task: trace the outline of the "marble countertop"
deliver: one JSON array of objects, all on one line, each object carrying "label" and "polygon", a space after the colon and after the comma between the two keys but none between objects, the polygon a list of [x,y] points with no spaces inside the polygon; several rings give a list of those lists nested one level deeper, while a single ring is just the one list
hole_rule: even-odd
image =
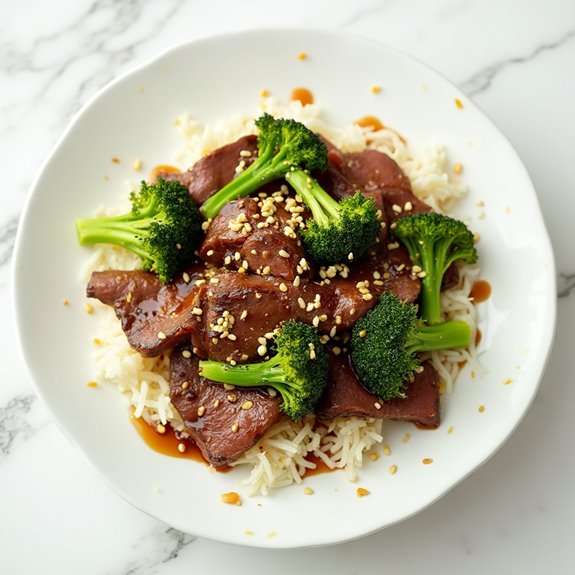
[{"label": "marble countertop", "polygon": [[[121,575],[242,572],[261,573],[327,572],[334,575],[362,573],[534,573],[574,573],[571,547],[575,524],[573,436],[571,406],[575,404],[575,387],[569,365],[575,333],[575,257],[571,243],[572,215],[575,206],[572,135],[575,129],[575,3],[571,0],[439,0],[430,3],[423,0],[293,0],[284,6],[263,0],[160,1],[130,0],[55,0],[51,2],[19,1],[5,5],[0,23],[0,149],[4,187],[0,218],[0,372],[0,572],[4,574],[72,573]],[[77,110],[107,82],[173,44],[218,33],[260,27],[300,25],[351,32],[370,37],[407,52],[436,69],[467,93],[493,120],[514,145],[532,176],[554,247],[558,272],[558,319],[556,339],[537,399],[515,434],[488,463],[430,508],[410,520],[363,539],[325,549],[274,551],[235,547],[188,536],[137,511],[110,490],[59,430],[36,395],[17,346],[12,319],[10,262],[19,216],[35,172]]]}]

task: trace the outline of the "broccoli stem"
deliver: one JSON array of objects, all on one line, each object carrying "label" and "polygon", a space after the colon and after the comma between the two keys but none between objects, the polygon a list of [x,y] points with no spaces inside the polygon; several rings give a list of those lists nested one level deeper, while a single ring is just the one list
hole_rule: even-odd
[{"label": "broccoli stem", "polygon": [[413,353],[445,349],[451,349],[464,348],[468,346],[471,338],[471,328],[467,322],[454,320],[439,324],[431,325],[418,325],[417,329],[411,336],[406,345],[406,349],[409,353]]},{"label": "broccoli stem", "polygon": [[288,181],[302,198],[305,204],[309,207],[312,212],[313,217],[320,226],[327,227],[331,221],[340,219],[340,207],[338,202],[333,198],[319,185],[315,179],[310,177],[308,173],[300,169],[293,169],[285,176]]},{"label": "broccoli stem", "polygon": [[431,324],[437,324],[442,322],[441,301],[441,284],[445,268],[440,264],[443,260],[443,254],[438,243],[432,244],[430,241],[421,247],[422,255],[422,267],[426,274],[421,286],[421,314],[425,321]]},{"label": "broccoli stem", "polygon": [[200,375],[205,378],[222,383],[232,384],[242,387],[248,387],[261,386],[262,384],[283,382],[285,375],[277,360],[277,355],[275,357],[260,363],[241,365],[235,365],[219,362],[206,360],[201,362],[201,370]]},{"label": "broccoli stem", "polygon": [[125,215],[117,217],[101,218],[89,218],[77,220],[76,225],[78,238],[80,245],[91,245],[97,243],[110,243],[131,250],[139,256],[144,258],[149,255],[142,245],[142,239],[139,234],[141,230],[147,229],[154,218],[139,218],[136,220],[127,220]]},{"label": "broccoli stem", "polygon": [[266,184],[282,177],[289,168],[286,162],[286,154],[281,151],[273,157],[272,149],[269,151],[265,151],[247,168],[217,192],[205,201],[201,207],[202,212],[206,218],[214,218],[227,203],[239,197],[244,197],[248,196],[260,187]]}]

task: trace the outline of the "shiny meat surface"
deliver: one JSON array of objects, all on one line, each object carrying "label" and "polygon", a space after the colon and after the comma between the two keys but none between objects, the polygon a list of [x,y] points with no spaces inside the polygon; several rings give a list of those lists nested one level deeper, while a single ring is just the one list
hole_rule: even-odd
[{"label": "shiny meat surface", "polygon": [[162,284],[156,275],[150,272],[138,271],[111,271],[93,272],[86,289],[86,295],[113,307],[131,346],[146,357],[158,356],[164,351],[185,340],[189,339],[190,333],[198,328],[197,316],[193,315],[192,310],[199,305],[205,287],[196,288],[194,281],[202,271],[204,266],[193,266],[166,285]]},{"label": "shiny meat surface", "polygon": [[331,419],[337,417],[356,416],[411,421],[425,426],[436,427],[440,422],[440,399],[435,370],[430,364],[423,364],[423,371],[415,376],[414,381],[406,385],[406,398],[383,401],[365,389],[360,383],[352,368],[347,353],[337,356],[330,354],[329,376],[327,388],[316,410],[318,417],[325,419]]},{"label": "shiny meat surface", "polygon": [[253,135],[248,135],[232,143],[217,149],[196,162],[188,171],[180,173],[159,173],[158,177],[166,179],[176,179],[188,188],[191,196],[198,204],[202,204],[205,200],[227,184],[235,177],[238,166],[243,162],[243,166],[248,166],[257,155],[257,138]]},{"label": "shiny meat surface", "polygon": [[272,397],[264,391],[249,389],[226,390],[222,384],[211,382],[198,374],[198,358],[193,355],[190,346],[183,345],[174,349],[170,356],[170,393],[172,402],[184,421],[186,428],[208,462],[217,467],[228,465],[256,443],[270,426],[277,421],[280,415],[280,400],[276,397]]},{"label": "shiny meat surface", "polygon": [[[293,281],[298,273],[298,264],[305,254],[300,242],[289,223],[293,222],[293,214],[283,208],[283,195],[279,204],[274,201],[264,203],[261,199],[248,198],[232,201],[225,205],[209,226],[206,236],[200,250],[200,257],[206,261],[233,269],[237,269],[241,267],[252,272],[280,277]],[[299,275],[309,276],[312,270],[308,270]],[[287,227],[290,235],[284,233]]]}]

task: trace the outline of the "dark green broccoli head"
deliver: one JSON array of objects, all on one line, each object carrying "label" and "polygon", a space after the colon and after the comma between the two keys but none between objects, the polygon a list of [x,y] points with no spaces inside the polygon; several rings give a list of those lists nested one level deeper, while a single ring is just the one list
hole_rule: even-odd
[{"label": "dark green broccoli head", "polygon": [[477,252],[475,247],[473,234],[462,221],[434,212],[422,212],[403,217],[398,219],[391,230],[392,236],[400,240],[407,249],[414,265],[418,265],[422,270],[419,275],[422,279],[421,310],[422,318],[431,323],[437,323],[441,321],[440,297],[443,277],[450,265],[457,261],[463,261],[471,264],[477,262]]},{"label": "dark green broccoli head", "polygon": [[316,330],[312,327],[301,322],[293,321],[287,321],[283,325],[280,333],[275,340],[275,346],[277,354],[271,361],[276,365],[268,381],[279,391],[282,397],[282,411],[295,420],[299,420],[302,416],[312,412],[314,407],[322,394],[327,380],[328,358],[326,350],[320,341]]},{"label": "dark green broccoli head", "polygon": [[200,374],[211,381],[231,384],[241,387],[256,387],[261,386],[274,388],[282,397],[281,411],[296,421],[307,414],[312,412],[324,389],[327,381],[328,360],[326,352],[314,327],[290,319],[282,325],[280,333],[276,336],[270,358],[258,363],[232,365],[220,362],[204,360],[199,362]]},{"label": "dark green broccoli head", "polygon": [[352,361],[361,383],[372,393],[385,400],[404,396],[404,384],[412,379],[415,371],[419,365],[418,357],[407,351],[412,335],[418,326],[417,309],[414,305],[403,303],[389,291],[381,296],[378,304],[354,325],[351,339]]},{"label": "dark green broccoli head", "polygon": [[191,261],[202,237],[202,217],[200,211],[184,186],[176,180],[159,180],[151,185],[142,181],[140,190],[129,195],[132,205],[131,211],[120,216],[77,220],[76,224],[80,245],[91,245],[97,243],[108,243],[123,247],[138,255],[142,261],[142,268],[157,273],[163,282],[169,281],[177,272],[183,266]]},{"label": "dark green broccoli head", "polygon": [[324,171],[327,167],[327,147],[320,137],[303,124],[292,119],[280,118],[275,118],[266,112],[255,122],[258,129],[258,157],[275,157],[274,164],[281,162],[285,164],[286,171],[292,167],[297,167],[311,171],[317,170]]},{"label": "dark green broccoli head", "polygon": [[327,147],[318,135],[311,131],[303,124],[292,119],[276,118],[266,113],[256,120],[258,149],[258,156],[251,165],[239,174],[230,182],[203,203],[201,210],[207,218],[214,218],[227,202],[237,198],[249,196],[265,184],[285,177],[288,172],[294,168],[300,168],[310,170],[324,170],[327,166]]},{"label": "dark green broccoli head", "polygon": [[313,218],[306,221],[306,229],[300,233],[306,250],[317,264],[326,265],[360,259],[369,252],[375,242],[381,228],[378,212],[374,201],[358,192],[353,196],[345,198],[338,203],[335,217],[331,212],[325,211],[325,217],[316,217],[316,213],[312,207]]},{"label": "dark green broccoli head", "polygon": [[443,266],[442,273],[444,273],[451,263],[456,260],[462,260],[468,263],[476,263],[477,256],[473,234],[463,222],[445,215],[429,211],[431,212],[421,212],[399,218],[391,230],[391,234],[402,242],[415,257],[423,259],[425,250],[433,250],[435,256],[439,258],[438,262]]},{"label": "dark green broccoli head", "polygon": [[471,337],[470,325],[462,321],[451,321],[429,326],[425,324],[417,317],[417,305],[401,302],[392,292],[385,292],[380,298],[379,303],[353,326],[351,340],[351,357],[354,368],[362,385],[372,393],[385,400],[404,397],[404,385],[412,380],[420,364],[418,352],[468,347]]}]

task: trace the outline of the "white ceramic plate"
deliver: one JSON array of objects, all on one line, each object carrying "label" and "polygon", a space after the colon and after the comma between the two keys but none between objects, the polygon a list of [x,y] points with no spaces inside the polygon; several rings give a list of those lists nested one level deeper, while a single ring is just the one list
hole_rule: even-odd
[{"label": "white ceramic plate", "polygon": [[[68,437],[80,448],[111,487],[135,506],[181,530],[220,541],[260,547],[301,547],[328,544],[359,537],[408,518],[430,505],[488,459],[516,428],[534,398],[551,344],[555,320],[555,275],[552,251],[531,182],[515,152],[495,127],[462,93],[427,67],[400,53],[367,40],[322,31],[255,31],[181,45],[105,88],[74,120],[45,164],[33,188],[20,225],[15,254],[14,279],[17,322],[24,354],[39,393]],[[301,485],[280,490],[267,497],[244,498],[242,507],[221,504],[220,493],[238,489],[241,471],[217,475],[198,462],[159,455],[144,444],[132,426],[116,391],[87,389],[93,368],[90,357],[93,320],[83,311],[84,289],[79,273],[88,253],[76,244],[74,219],[91,213],[100,204],[116,205],[125,192],[125,181],[134,179],[130,161],[138,156],[151,164],[171,161],[180,143],[172,125],[173,117],[186,110],[204,122],[240,113],[256,114],[262,88],[286,101],[293,87],[309,87],[330,122],[341,126],[370,113],[401,132],[414,147],[442,143],[453,162],[461,162],[470,194],[461,211],[477,217],[476,199],[484,200],[485,219],[471,219],[471,226],[481,234],[479,249],[484,277],[494,289],[491,298],[481,306],[484,374],[473,379],[467,371],[458,380],[455,393],[444,401],[443,424],[437,431],[420,431],[411,425],[391,422],[385,426],[385,442],[392,446],[393,454],[365,465],[356,484],[349,483],[342,472],[318,475],[305,480],[316,494],[305,497]],[[356,497],[358,485],[370,490],[369,497]],[[395,476],[387,471],[392,463],[399,467]],[[373,84],[383,87],[379,95],[371,92]],[[408,444],[401,441],[406,432],[412,433]],[[119,165],[111,162],[113,155],[123,159]],[[303,61],[296,56],[304,51],[309,57]],[[433,458],[433,464],[423,465],[423,458]]]}]

